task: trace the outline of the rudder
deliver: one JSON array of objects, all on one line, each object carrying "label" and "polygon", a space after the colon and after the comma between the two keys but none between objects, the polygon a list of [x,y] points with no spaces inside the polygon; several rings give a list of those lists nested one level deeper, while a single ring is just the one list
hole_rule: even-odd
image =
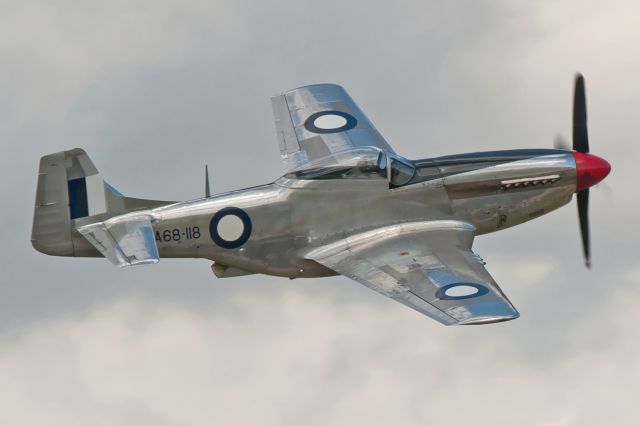
[{"label": "rudder", "polygon": [[[40,159],[31,241],[35,249],[45,254],[61,256],[87,256],[95,252],[75,230],[76,227],[93,222],[101,221],[113,216],[136,210],[152,208],[172,203],[167,201],[148,200],[125,197],[107,183],[103,181],[98,171],[84,150],[77,148],[47,155]],[[91,251],[86,253],[88,246]]]}]

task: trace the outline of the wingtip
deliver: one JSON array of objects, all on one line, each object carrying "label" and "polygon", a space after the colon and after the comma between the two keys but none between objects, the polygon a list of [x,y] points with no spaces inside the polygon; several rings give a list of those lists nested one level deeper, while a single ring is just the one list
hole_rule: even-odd
[{"label": "wingtip", "polygon": [[330,87],[335,88],[339,90],[346,91],[342,85],[335,83],[311,83],[313,84],[308,84],[296,87],[282,92],[272,96],[272,99],[282,96],[301,89],[311,89],[317,87]]},{"label": "wingtip", "polygon": [[481,325],[492,324],[509,321],[520,318],[520,314],[516,311],[514,314],[510,315],[481,318],[468,320],[457,323],[454,325]]}]

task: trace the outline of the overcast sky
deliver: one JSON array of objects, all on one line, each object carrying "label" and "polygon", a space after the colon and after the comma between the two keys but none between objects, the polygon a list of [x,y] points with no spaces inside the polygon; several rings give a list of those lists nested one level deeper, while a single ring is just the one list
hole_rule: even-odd
[{"label": "overcast sky", "polygon": [[[637,424],[640,414],[637,396],[640,391],[640,278],[637,171],[640,154],[640,7],[635,1],[450,1],[251,1],[110,0],[105,2],[0,0],[0,109],[2,225],[0,296],[0,423],[15,425],[442,425],[568,425]],[[594,269],[583,268],[575,202],[549,215],[510,230],[477,238],[474,248],[488,262],[487,267],[522,315],[519,320],[488,326],[447,328],[344,277],[294,281],[261,276],[216,280],[205,260],[164,260],[156,266],[119,270],[104,259],[49,258],[33,250],[29,242],[39,156],[79,146],[88,152],[105,179],[126,195],[178,201],[202,196],[204,163],[208,163],[215,193],[270,182],[282,172],[268,97],[303,84],[333,81],[344,86],[399,154],[411,158],[496,149],[549,147],[558,132],[570,137],[573,74],[578,70],[586,74],[591,150],[609,160],[614,168],[606,183],[591,192],[591,211]]]}]

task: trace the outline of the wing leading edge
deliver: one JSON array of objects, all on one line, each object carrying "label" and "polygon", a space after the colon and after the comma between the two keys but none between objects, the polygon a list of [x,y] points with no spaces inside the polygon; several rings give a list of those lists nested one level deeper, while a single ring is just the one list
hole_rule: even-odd
[{"label": "wing leading edge", "polygon": [[517,318],[519,314],[484,267],[482,259],[471,251],[475,228],[467,223],[456,221],[406,222],[358,234],[314,250],[305,256],[382,294],[400,302],[446,325],[480,324],[505,321]]},{"label": "wing leading edge", "polygon": [[371,146],[393,153],[394,151],[343,88],[334,84],[316,84],[295,89],[271,98],[281,156],[287,172],[314,160],[338,152],[353,148]]}]

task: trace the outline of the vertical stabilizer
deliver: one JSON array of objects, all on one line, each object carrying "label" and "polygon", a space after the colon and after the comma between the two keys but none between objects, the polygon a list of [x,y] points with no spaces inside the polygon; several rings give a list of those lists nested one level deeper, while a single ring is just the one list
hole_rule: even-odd
[{"label": "vertical stabilizer", "polygon": [[35,249],[46,254],[64,256],[91,255],[94,251],[90,253],[80,253],[78,244],[87,247],[83,238],[74,230],[79,226],[102,221],[114,216],[133,211],[152,208],[172,203],[164,201],[148,200],[125,197],[103,180],[98,171],[84,150],[77,148],[70,150],[43,156],[40,161],[31,242]]}]

